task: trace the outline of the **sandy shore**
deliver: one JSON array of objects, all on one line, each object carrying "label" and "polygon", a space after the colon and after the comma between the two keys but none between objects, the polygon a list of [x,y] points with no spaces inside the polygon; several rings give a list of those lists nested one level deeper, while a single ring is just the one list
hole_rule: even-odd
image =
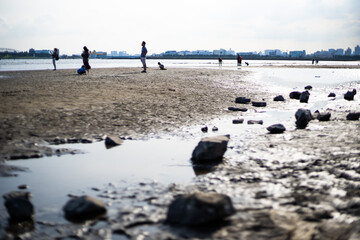
[{"label": "sandy shore", "polygon": [[[246,96],[247,92],[251,92],[251,86],[242,81],[242,76],[248,73],[228,71],[172,69],[165,71],[151,70],[146,74],[140,74],[139,69],[131,68],[127,69],[96,69],[86,76],[76,75],[73,70],[44,71],[4,72],[0,84],[1,93],[0,98],[0,123],[2,127],[0,131],[0,159],[42,155],[41,151],[30,144],[43,140],[51,142],[56,138],[61,139],[69,138],[76,139],[86,138],[91,139],[98,138],[108,134],[138,138],[153,133],[173,132],[183,126],[197,124],[217,116],[224,114],[228,104],[239,94]],[[231,85],[221,83],[224,79],[233,81]]]},{"label": "sandy shore", "polygon": [[[93,224],[84,228],[80,225],[37,222],[37,228],[32,237],[66,238],[71,236],[104,238],[104,234],[120,236],[126,239],[141,237],[145,239],[306,239],[358,239],[360,232],[358,225],[360,221],[360,173],[359,169],[360,149],[360,121],[346,121],[346,113],[360,110],[357,94],[354,102],[339,100],[325,110],[333,114],[330,122],[311,121],[307,130],[297,130],[292,127],[283,134],[270,135],[260,131],[243,140],[242,133],[232,133],[231,144],[232,157],[229,162],[215,167],[214,172],[199,176],[188,186],[165,186],[153,183],[144,183],[131,189],[100,189],[102,200],[121,203],[117,210],[122,214],[111,214],[98,225]],[[165,71],[150,69],[147,74],[141,74],[139,69],[126,69],[94,69],[89,76],[77,76],[73,70],[47,71],[4,72],[0,84],[1,93],[0,118],[1,129],[0,136],[1,160],[31,157],[51,154],[51,150],[36,145],[45,141],[51,142],[84,141],[100,138],[107,134],[136,138],[146,137],[153,133],[181,135],[182,127],[205,124],[215,117],[236,116],[225,109],[234,105],[234,99],[239,96],[250,97],[253,101],[266,100],[268,109],[291,109],[303,106],[295,100],[280,104],[273,101],[274,93],[244,79],[249,72],[190,69],[172,69]],[[237,211],[226,223],[203,229],[167,226],[163,224],[167,207],[172,199],[179,194],[196,191],[217,192],[229,195]],[[252,106],[245,105],[254,113],[263,114]],[[0,224],[5,222],[0,218]],[[0,217],[7,214],[0,213]]]}]

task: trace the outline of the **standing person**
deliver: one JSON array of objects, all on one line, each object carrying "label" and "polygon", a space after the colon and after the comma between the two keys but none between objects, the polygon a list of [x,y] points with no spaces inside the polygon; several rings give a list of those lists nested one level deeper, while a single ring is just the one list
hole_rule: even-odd
[{"label": "standing person", "polygon": [[53,70],[55,71],[56,69],[56,61],[59,60],[59,56],[58,49],[56,48],[54,48],[54,51],[50,51],[51,57],[52,55],[52,60],[54,68]]},{"label": "standing person", "polygon": [[218,58],[219,66],[222,66],[222,58]]},{"label": "standing person", "polygon": [[241,66],[242,61],[242,57],[238,54],[237,55],[237,60],[238,66]]},{"label": "standing person", "polygon": [[81,55],[83,59],[83,65],[84,65],[87,72],[88,73],[90,72],[88,71],[92,68],[91,67],[89,64],[90,51],[89,50],[85,45],[83,48],[83,50],[84,50]]},{"label": "standing person", "polygon": [[147,48],[145,47],[146,43],[144,40],[141,45],[142,45],[141,58],[140,58],[143,65],[144,71],[143,69],[142,73],[146,73],[146,60]]}]

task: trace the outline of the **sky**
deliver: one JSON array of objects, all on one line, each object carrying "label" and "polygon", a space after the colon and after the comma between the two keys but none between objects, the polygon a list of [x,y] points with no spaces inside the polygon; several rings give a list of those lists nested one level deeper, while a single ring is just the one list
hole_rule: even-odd
[{"label": "sky", "polygon": [[104,0],[100,1],[88,0],[0,0],[0,48],[11,48],[20,51],[27,51],[31,48],[38,49],[52,49],[56,47],[60,49],[61,54],[80,54],[85,44],[90,50],[103,51],[126,51],[131,54],[141,53],[141,41],[146,41],[149,54],[164,52],[168,50],[198,50],[231,49],[237,52],[260,51],[267,49],[279,49],[283,51],[298,50],[306,50],[307,54],[323,49],[336,48],[353,48],[360,43],[360,0],[215,0],[184,0],[180,1],[160,0]]}]

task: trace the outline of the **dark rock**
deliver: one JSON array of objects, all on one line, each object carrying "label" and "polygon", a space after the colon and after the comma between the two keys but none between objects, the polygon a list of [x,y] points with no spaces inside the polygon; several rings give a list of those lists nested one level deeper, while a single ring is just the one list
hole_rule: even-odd
[{"label": "dark rock", "polygon": [[281,124],[275,124],[273,125],[272,125],[268,127],[267,126],[267,130],[271,133],[277,134],[278,133],[282,133],[287,129]]},{"label": "dark rock", "polygon": [[308,85],[303,88],[306,90],[312,90],[312,86],[310,85]]},{"label": "dark rock", "polygon": [[218,129],[215,125],[212,129],[212,131],[218,131]]},{"label": "dark rock", "polygon": [[235,119],[231,122],[233,122],[233,124],[242,124],[244,121],[244,119]]},{"label": "dark rock", "polygon": [[123,140],[116,136],[112,135],[108,136],[107,136],[105,140],[105,145],[110,147],[120,145],[123,143]]},{"label": "dark rock", "polygon": [[272,100],[277,101],[285,101],[284,97],[281,95],[277,96]]},{"label": "dark rock", "polygon": [[88,144],[89,143],[91,143],[94,142],[90,139],[82,138],[81,141],[81,143]]},{"label": "dark rock", "polygon": [[252,102],[252,106],[257,107],[266,107],[266,102]]},{"label": "dark rock", "polygon": [[354,100],[354,96],[355,96],[357,92],[356,89],[351,90],[353,91],[346,91],[348,92],[344,94],[344,99],[349,100],[347,101]]},{"label": "dark rock", "polygon": [[204,127],[203,128],[202,126],[201,131],[205,133],[206,132],[208,132],[208,127],[206,126]]},{"label": "dark rock", "polygon": [[30,187],[28,185],[24,184],[23,185],[19,185],[18,188],[18,189],[25,190],[23,189],[27,189]]},{"label": "dark rock", "polygon": [[305,91],[301,93],[300,98],[300,102],[304,103],[308,103],[309,98],[310,94],[308,91]]},{"label": "dark rock", "polygon": [[103,215],[106,213],[106,207],[101,201],[89,196],[85,195],[80,197],[69,200],[63,208],[63,210],[65,214],[65,218],[70,221],[74,221],[74,222],[87,220],[89,219],[93,219]]},{"label": "dark rock", "polygon": [[33,218],[34,212],[34,208],[31,202],[30,203],[31,193],[29,192],[20,192],[14,191],[2,196],[5,200],[5,206],[11,219],[16,221],[29,220]]},{"label": "dark rock", "polygon": [[209,137],[201,139],[201,140],[198,144],[194,150],[192,154],[192,161],[196,163],[202,163],[221,160],[224,154],[227,149],[227,145],[230,138],[230,135],[223,135],[221,136]]},{"label": "dark rock", "polygon": [[250,102],[251,100],[251,99],[244,97],[238,97],[235,99],[235,103],[245,104]]},{"label": "dark rock", "polygon": [[243,108],[238,108],[232,107],[228,107],[228,110],[231,111],[238,111],[245,112],[249,109]]},{"label": "dark rock", "polygon": [[208,223],[217,222],[221,221],[225,218],[234,214],[236,211],[232,204],[231,198],[223,194],[213,193],[206,193],[199,192],[191,194],[183,195],[174,200],[169,206],[166,220],[168,223],[172,223],[186,225],[200,225]]},{"label": "dark rock", "polygon": [[289,96],[291,99],[298,99],[299,101],[301,93],[302,92],[296,91],[294,91],[290,93]]},{"label": "dark rock", "polygon": [[357,113],[349,113],[346,117],[347,120],[359,120],[360,116],[360,112],[355,112]]},{"label": "dark rock", "polygon": [[331,93],[327,96],[330,97],[336,97],[336,94],[335,93]]},{"label": "dark rock", "polygon": [[331,116],[331,113],[320,113],[317,115],[317,119],[320,121],[329,121]]},{"label": "dark rock", "polygon": [[248,119],[247,124],[258,124],[262,125],[263,124],[263,120],[249,120]]},{"label": "dark rock", "polygon": [[297,128],[302,129],[306,128],[307,125],[313,118],[311,114],[311,111],[307,109],[298,109],[296,113],[295,112],[296,124]]}]

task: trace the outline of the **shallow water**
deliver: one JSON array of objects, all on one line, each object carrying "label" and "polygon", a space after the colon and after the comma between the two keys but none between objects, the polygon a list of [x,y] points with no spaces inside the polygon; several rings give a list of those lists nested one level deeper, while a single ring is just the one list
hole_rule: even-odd
[{"label": "shallow water", "polygon": [[[281,122],[289,132],[295,129],[294,120],[294,113],[299,107],[308,108],[313,111],[324,109],[329,106],[348,104],[341,97],[346,88],[359,86],[360,78],[359,69],[322,69],[259,68],[251,70],[252,74],[247,75],[247,81],[252,81],[261,85],[274,95],[282,93],[287,100],[289,91],[296,89],[300,91],[308,84],[313,86],[308,104],[301,104],[297,101],[290,101],[278,104],[288,106],[282,110],[267,108],[261,108],[257,111],[252,110],[246,113],[232,113],[230,117],[213,120],[206,124],[209,129],[209,133],[201,133],[201,125],[181,130],[182,137],[166,136],[156,136],[147,140],[125,140],[123,145],[109,149],[105,148],[104,142],[98,142],[91,144],[73,144],[61,145],[57,147],[79,149],[83,154],[46,157],[38,159],[8,161],[9,164],[28,168],[28,172],[19,172],[17,177],[0,178],[0,195],[16,190],[19,185],[25,184],[29,185],[28,191],[33,193],[32,201],[36,208],[36,216],[38,220],[46,220],[63,221],[61,208],[68,199],[67,194],[81,195],[86,194],[93,195],[97,194],[92,188],[102,189],[110,184],[123,187],[144,182],[158,181],[165,184],[172,183],[188,184],[197,174],[193,168],[190,160],[192,152],[202,137],[216,135],[230,134],[232,139],[238,139],[237,143],[256,141],[258,134],[267,134],[266,126]],[[227,161],[232,161],[234,155],[238,154],[239,150],[230,139],[228,151],[224,154]],[[247,120],[264,120],[264,125],[247,125]],[[335,91],[338,97],[333,101],[327,97],[329,91]],[[244,118],[244,124],[232,124],[232,120],[238,118]],[[1,198],[0,215],[6,211]],[[211,131],[213,126],[218,127],[218,131]]]}]

